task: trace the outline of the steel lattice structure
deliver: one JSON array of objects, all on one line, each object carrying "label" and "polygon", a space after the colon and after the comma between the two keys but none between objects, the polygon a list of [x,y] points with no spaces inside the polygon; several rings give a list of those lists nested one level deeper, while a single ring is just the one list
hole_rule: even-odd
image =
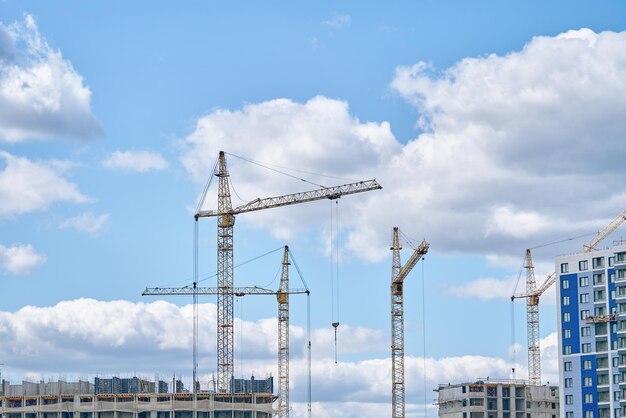
[{"label": "steel lattice structure", "polygon": [[528,248],[526,251],[526,260],[524,266],[526,270],[526,294],[532,295],[526,299],[527,305],[527,326],[528,358],[529,382],[532,385],[541,385],[540,343],[539,340],[539,296],[537,295],[536,282],[534,272],[534,268],[531,256],[531,252]]},{"label": "steel lattice structure", "polygon": [[278,308],[278,371],[279,375],[278,390],[278,418],[288,418],[289,414],[289,263],[288,247],[285,246],[279,290],[277,294]]},{"label": "steel lattice structure", "polygon": [[399,231],[398,227],[394,227],[392,238],[392,269],[391,292],[391,316],[392,338],[391,351],[392,349],[392,418],[405,418],[405,384],[404,351],[404,317],[403,294],[403,284],[404,280],[408,274],[422,257],[428,251],[429,245],[425,240],[416,248],[411,256],[404,266],[401,265],[400,254],[401,247],[398,235]]}]

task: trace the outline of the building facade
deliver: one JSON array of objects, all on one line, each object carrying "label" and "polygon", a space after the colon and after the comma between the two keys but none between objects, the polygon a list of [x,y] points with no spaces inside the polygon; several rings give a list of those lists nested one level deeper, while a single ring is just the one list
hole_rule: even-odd
[{"label": "building facade", "polygon": [[439,417],[446,418],[559,418],[559,388],[555,386],[538,386],[528,385],[525,381],[515,380],[480,380],[470,383],[440,385],[436,390],[438,394],[437,404],[439,411]]},{"label": "building facade", "polygon": [[560,256],[555,260],[557,276],[559,351],[559,369],[562,398],[561,415],[565,418],[611,418],[626,417],[626,245],[620,245],[610,249]]},{"label": "building facade", "polygon": [[[276,397],[272,392],[218,393],[204,391],[193,394],[183,390],[181,381],[175,381],[175,393],[166,393],[142,392],[161,385],[161,389],[168,389],[162,382],[151,382],[135,378],[123,379],[115,378],[109,379],[96,378],[94,384],[83,381],[72,383],[62,382],[39,383],[25,382],[15,385],[3,381],[0,387],[0,418],[271,418],[275,415],[274,404]],[[254,379],[246,380],[241,379],[241,386],[251,390],[255,389]],[[271,386],[271,380],[255,381]]]}]

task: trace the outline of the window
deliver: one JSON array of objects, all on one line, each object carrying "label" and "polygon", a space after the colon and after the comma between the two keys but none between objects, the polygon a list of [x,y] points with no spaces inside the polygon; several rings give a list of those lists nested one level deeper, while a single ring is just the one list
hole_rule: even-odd
[{"label": "window", "polygon": [[586,260],[582,260],[580,261],[579,262],[579,271],[583,271],[588,269],[588,261]]},{"label": "window", "polygon": [[602,335],[606,335],[607,333],[607,323],[596,323],[595,326],[595,335],[597,336]]},{"label": "window", "polygon": [[589,387],[593,386],[593,381],[592,377],[584,377],[583,382],[583,386],[585,387]]},{"label": "window", "polygon": [[564,380],[564,384],[565,388],[569,388],[573,387],[573,379],[571,378],[565,378]]},{"label": "window", "polygon": [[[590,410],[586,410],[585,413],[584,418],[594,418],[594,411]],[[585,403],[587,403],[586,401]]]},{"label": "window", "polygon": [[564,371],[569,372],[567,371],[572,371],[572,363],[571,361],[568,361],[564,362]]},{"label": "window", "polygon": [[584,320],[590,316],[590,311],[588,310],[581,310],[580,313],[580,319],[583,320]]},{"label": "window", "polygon": [[614,384],[618,384],[619,382],[619,376],[618,374],[614,374],[613,377],[613,382]]},{"label": "window", "polygon": [[624,252],[619,252],[621,253],[617,253],[615,257],[615,261],[622,263],[623,262],[626,260],[626,253]]},{"label": "window", "polygon": [[563,322],[570,322],[570,313],[568,312],[564,312],[563,315]]},{"label": "window", "polygon": [[589,404],[593,403],[593,394],[589,393],[586,393],[584,396],[584,403]]},{"label": "window", "polygon": [[562,289],[569,289],[569,279],[564,279],[563,281],[562,279],[561,285]]},{"label": "window", "polygon": [[618,305],[618,309],[620,313],[625,313],[626,311],[626,303],[619,303]]},{"label": "window", "polygon": [[564,339],[568,339],[571,338],[571,330],[569,329],[564,329],[563,332],[563,337]]},{"label": "window", "polygon": [[573,395],[566,395],[565,398],[565,404],[568,405],[572,405],[573,403]]},{"label": "window", "polygon": [[605,291],[603,290],[595,290],[594,293],[594,301],[597,302],[601,301],[605,301]]},{"label": "window", "polygon": [[613,400],[618,401],[620,398],[620,392],[618,391],[614,391],[613,394]]},{"label": "window", "polygon": [[616,257],[612,256],[608,258],[608,263],[609,267],[613,266],[615,262],[615,258]]},{"label": "window", "polygon": [[604,284],[604,274],[602,273],[594,273],[593,276],[593,284],[595,285],[599,285]]},{"label": "window", "polygon": [[591,351],[591,343],[584,343],[582,344],[581,345],[581,352],[584,353],[590,353]]},{"label": "window", "polygon": [[568,263],[562,263],[561,266],[561,273],[568,273],[569,271]]},{"label": "window", "polygon": [[563,296],[562,301],[563,306],[569,306],[570,304],[570,300],[569,296]]},{"label": "window", "polygon": [[580,303],[588,303],[589,301],[589,295],[588,293],[584,293],[580,295]]},{"label": "window", "polygon": [[612,366],[614,367],[618,367],[619,365],[619,358],[617,357],[613,357],[612,360]]},{"label": "window", "polygon": [[566,413],[566,417],[564,418],[574,418],[574,415],[572,411],[567,411]]},{"label": "window", "polygon": [[613,283],[615,282],[616,276],[615,278],[615,273],[613,272],[609,274],[610,282]]},{"label": "window", "polygon": [[581,336],[590,336],[590,327],[588,326],[584,327],[581,327]]},{"label": "window", "polygon": [[606,311],[604,306],[599,306],[594,308],[594,315],[597,316],[602,316],[606,314]]},{"label": "window", "polygon": [[598,352],[607,351],[608,347],[608,342],[605,340],[599,340],[601,341],[596,341],[596,351]]},{"label": "window", "polygon": [[594,269],[599,268],[603,268],[604,266],[604,258],[602,257],[597,257],[592,259],[592,266]]},{"label": "window", "polygon": [[583,277],[579,277],[579,286],[581,287],[585,287],[589,285],[589,277],[587,276],[581,276]]},{"label": "window", "polygon": [[608,363],[608,359],[605,355],[604,357],[598,357],[597,359],[597,363],[596,367],[599,369],[608,368],[609,362]]},{"label": "window", "polygon": [[608,385],[609,383],[609,378],[608,374],[598,374],[597,377],[597,385]]},{"label": "window", "polygon": [[592,368],[592,361],[590,360],[583,360],[583,370],[591,370]]},{"label": "window", "polygon": [[565,345],[563,348],[563,353],[564,355],[568,355],[571,354],[571,345]]}]

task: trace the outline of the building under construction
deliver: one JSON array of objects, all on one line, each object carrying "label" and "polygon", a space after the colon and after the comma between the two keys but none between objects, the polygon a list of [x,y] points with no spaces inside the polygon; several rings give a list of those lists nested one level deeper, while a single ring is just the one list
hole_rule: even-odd
[{"label": "building under construction", "polygon": [[273,393],[273,377],[261,380],[249,379],[232,379],[232,393],[225,394],[210,392],[189,393],[178,379],[173,381],[172,392],[167,392],[169,385],[162,381],[152,382],[135,377],[127,379],[114,377],[110,379],[95,379],[93,383],[85,381],[73,382],[25,382],[15,385],[3,381],[0,390],[0,418],[249,418],[272,418],[275,412],[273,406],[276,397]]},{"label": "building under construction", "polygon": [[439,385],[437,389],[438,395],[437,403],[439,410],[439,417],[446,418],[555,418],[560,417],[559,404],[559,386],[548,386],[530,385],[520,380],[492,380],[484,379],[469,383]]}]

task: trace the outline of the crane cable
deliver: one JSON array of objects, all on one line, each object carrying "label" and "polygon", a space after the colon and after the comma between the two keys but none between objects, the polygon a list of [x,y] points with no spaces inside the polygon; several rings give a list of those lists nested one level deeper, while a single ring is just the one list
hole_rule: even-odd
[{"label": "crane cable", "polygon": [[423,377],[424,399],[424,417],[427,417],[427,399],[426,364],[426,324],[425,293],[425,257],[422,257],[421,263],[422,265],[422,320],[423,342]]},{"label": "crane cable", "polygon": [[194,222],[193,247],[193,290],[194,288],[193,297],[193,384],[192,393],[196,393],[197,377],[198,353],[198,296],[197,292],[198,272],[198,222],[196,218]]},{"label": "crane cable", "polygon": [[[331,304],[332,322],[331,324],[334,329],[334,360],[336,365],[338,362],[337,337],[338,326],[340,325],[339,318],[339,225],[339,209],[338,200],[335,200],[336,214],[335,222],[333,224],[333,208],[331,202],[330,213],[330,221],[331,225],[330,236],[330,242],[331,246],[330,251],[331,257],[331,261],[330,265],[331,269]],[[333,247],[333,237],[335,241]]]},{"label": "crane cable", "polygon": [[310,291],[307,284],[297,263],[290,249],[288,249],[289,257],[297,271],[302,283],[306,289],[307,303],[307,334],[308,342],[307,346],[308,352],[308,386],[307,390],[308,394],[308,418],[311,418],[312,406],[312,369],[311,350],[312,346],[311,341],[311,312]]}]

